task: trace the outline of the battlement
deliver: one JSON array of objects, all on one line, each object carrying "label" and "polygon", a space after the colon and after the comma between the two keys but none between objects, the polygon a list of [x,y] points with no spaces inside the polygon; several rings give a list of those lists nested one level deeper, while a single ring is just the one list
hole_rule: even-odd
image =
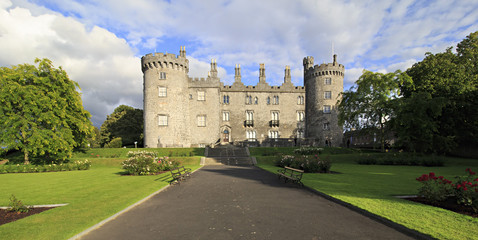
[{"label": "battlement", "polygon": [[249,92],[265,92],[263,91],[269,92],[267,91],[274,92],[303,92],[305,91],[305,87],[301,86],[285,85],[279,86],[275,86],[253,85],[244,85],[240,86],[236,85],[223,85],[221,91],[226,92],[248,91]]},{"label": "battlement", "polygon": [[169,68],[174,69],[188,73],[189,69],[189,62],[186,56],[185,48],[181,47],[180,54],[176,55],[171,53],[151,53],[147,54],[141,58],[142,71],[144,72],[149,69],[158,68]]},{"label": "battlement", "polygon": [[192,77],[188,78],[189,87],[219,87],[221,83],[220,82],[218,78],[210,78],[212,77],[204,78],[190,78]]},{"label": "battlement", "polygon": [[305,78],[307,78],[313,76],[318,76],[335,75],[344,76],[345,69],[344,65],[340,64],[337,63],[336,59],[336,55],[334,55],[334,59],[333,63],[325,63],[318,65],[314,65],[312,68],[313,62],[313,58],[310,57],[304,58],[304,72]]}]

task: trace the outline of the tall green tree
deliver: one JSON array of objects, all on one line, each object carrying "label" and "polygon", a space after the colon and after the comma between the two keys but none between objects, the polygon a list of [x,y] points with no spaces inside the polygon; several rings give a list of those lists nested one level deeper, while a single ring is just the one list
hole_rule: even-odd
[{"label": "tall green tree", "polygon": [[139,146],[143,146],[143,110],[124,105],[120,105],[114,110],[112,114],[108,115],[106,121],[102,125],[100,131],[101,139],[101,145],[104,146],[115,138],[121,138],[123,145],[134,145],[134,142],[137,142]]},{"label": "tall green tree", "polygon": [[[459,146],[467,145],[478,146],[478,113],[477,109],[478,99],[478,64],[478,31],[471,34],[458,44],[456,54],[450,46],[445,52],[436,54],[426,53],[425,58],[408,69],[406,73],[414,79],[411,83],[402,86],[404,101],[402,105],[403,109],[397,116],[397,134],[402,143],[408,141],[408,146],[425,146],[421,148],[413,148],[413,150],[424,152],[434,151],[444,153],[451,151]],[[435,126],[432,131],[408,129],[407,124],[410,112],[415,116],[422,116],[421,121],[429,121],[422,126]],[[424,107],[418,106],[414,100],[419,96],[426,96],[420,104],[428,104]],[[430,140],[429,144],[423,144],[424,139]],[[412,140],[417,139],[418,143]]]},{"label": "tall green tree", "polygon": [[61,67],[55,69],[49,59],[36,59],[35,62],[38,66],[27,64],[16,65],[11,68],[0,67],[0,145],[6,147],[5,150],[15,149],[22,150],[24,154],[24,164],[29,163],[30,157],[44,156],[63,160],[71,155],[74,148],[80,146],[85,143],[87,137],[92,129],[89,113],[83,109],[81,95],[77,90],[80,86],[75,82],[70,80],[67,74]]},{"label": "tall green tree", "polygon": [[385,147],[385,139],[387,123],[393,114],[392,100],[399,96],[399,86],[411,79],[406,75],[399,71],[385,74],[381,73],[376,73],[365,70],[361,76],[349,90],[342,93],[342,99],[338,104],[339,116],[339,124],[341,124],[347,129],[352,129],[361,130],[370,134],[375,134],[379,136],[381,149],[383,152]]}]

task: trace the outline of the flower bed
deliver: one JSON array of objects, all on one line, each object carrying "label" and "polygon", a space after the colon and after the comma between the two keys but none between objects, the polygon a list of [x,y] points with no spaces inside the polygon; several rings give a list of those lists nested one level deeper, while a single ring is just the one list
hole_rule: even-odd
[{"label": "flower bed", "polygon": [[126,171],[126,174],[131,175],[150,175],[159,173],[165,171],[171,170],[171,169],[179,166],[179,162],[171,159],[168,157],[157,157],[157,153],[153,152],[143,151],[129,151],[128,154],[129,159],[122,162],[123,167]]},{"label": "flower bed", "polygon": [[6,164],[0,165],[0,174],[11,173],[26,173],[49,172],[67,171],[82,170],[88,170],[91,166],[91,162],[88,160],[78,160],[71,163],[51,164],[46,165],[20,164]]},{"label": "flower bed", "polygon": [[465,171],[468,175],[455,177],[455,182],[447,179],[442,176],[437,176],[432,171],[428,174],[424,174],[415,180],[417,180],[423,184],[419,189],[419,195],[428,201],[433,204],[438,204],[446,202],[451,199],[455,200],[456,204],[469,207],[473,210],[474,213],[478,213],[478,178],[475,173],[468,167]]}]

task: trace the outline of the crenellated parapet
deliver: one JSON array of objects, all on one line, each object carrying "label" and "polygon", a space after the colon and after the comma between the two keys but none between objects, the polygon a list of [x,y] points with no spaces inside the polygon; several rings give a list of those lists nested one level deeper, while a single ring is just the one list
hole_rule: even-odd
[{"label": "crenellated parapet", "polygon": [[192,77],[188,78],[188,83],[189,87],[216,87],[216,88],[220,86],[220,82],[218,78],[214,78],[210,77],[206,78],[190,78]]},{"label": "crenellated parapet", "polygon": [[340,76],[344,76],[345,69],[344,65],[340,64],[338,64],[336,59],[337,55],[334,55],[334,59],[333,63],[324,63],[320,65],[313,65],[313,57],[308,57],[304,58],[304,77],[307,78],[317,76],[326,76],[328,75],[333,76],[331,75]]},{"label": "crenellated parapet", "polygon": [[276,93],[285,92],[294,92],[303,93],[306,89],[302,86],[295,86],[291,85],[281,86],[268,86],[266,87],[262,85],[241,85],[243,86],[236,85],[232,84],[234,85],[226,85],[222,86],[221,91],[226,92],[240,92],[244,91],[251,92],[278,92]]},{"label": "crenellated parapet", "polygon": [[171,53],[153,53],[147,54],[141,58],[141,64],[143,73],[144,72],[149,69],[160,69],[167,68],[174,69],[179,71],[183,71],[188,74],[189,68],[189,62],[186,56],[185,50],[181,47],[180,55],[176,55]]}]

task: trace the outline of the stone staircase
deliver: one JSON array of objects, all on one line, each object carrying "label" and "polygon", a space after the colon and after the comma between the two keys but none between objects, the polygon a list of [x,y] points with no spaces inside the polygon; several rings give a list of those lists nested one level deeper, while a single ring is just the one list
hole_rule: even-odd
[{"label": "stone staircase", "polygon": [[205,155],[206,155],[205,159],[200,163],[203,165],[229,165],[246,166],[250,166],[255,164],[255,158],[251,157],[247,148],[231,146],[230,144],[225,146],[220,146],[213,148],[206,148]]}]

